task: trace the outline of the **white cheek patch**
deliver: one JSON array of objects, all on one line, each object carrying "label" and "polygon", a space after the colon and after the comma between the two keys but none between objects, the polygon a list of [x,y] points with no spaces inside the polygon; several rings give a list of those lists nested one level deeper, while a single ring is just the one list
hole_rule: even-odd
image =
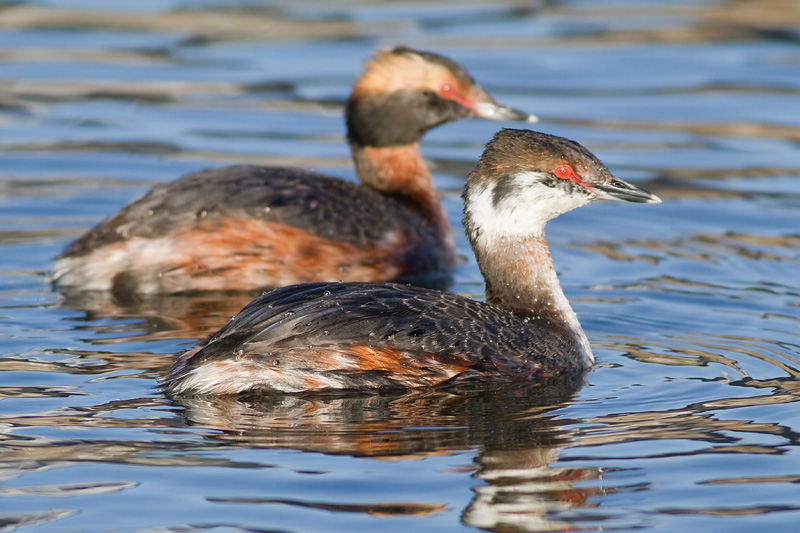
[{"label": "white cheek patch", "polygon": [[486,187],[472,189],[468,209],[474,225],[485,235],[527,235],[543,233],[546,222],[559,215],[586,204],[595,199],[590,195],[570,193],[559,187],[548,187],[541,182],[550,177],[548,173],[532,172],[521,172],[509,178],[512,182],[504,184],[502,194],[497,193],[499,181],[492,181]]}]

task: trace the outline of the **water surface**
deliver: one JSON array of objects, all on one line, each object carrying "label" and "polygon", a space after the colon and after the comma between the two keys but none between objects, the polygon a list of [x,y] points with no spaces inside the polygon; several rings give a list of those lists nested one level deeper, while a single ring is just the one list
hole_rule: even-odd
[{"label": "water surface", "polygon": [[[791,530],[800,519],[799,313],[800,105],[800,8],[793,0],[677,2],[637,1],[468,2],[317,2],[25,0],[0,7],[0,515],[3,530],[46,531],[508,531],[599,530],[720,531]],[[58,294],[45,281],[52,260],[69,241],[153,185],[191,171],[229,163],[296,164],[353,179],[340,113],[351,83],[372,50],[401,43],[446,54],[462,63],[500,101],[538,114],[540,131],[570,137],[590,147],[618,175],[662,196],[662,205],[593,204],[550,223],[547,234],[562,283],[592,343],[599,364],[587,375],[550,383],[493,389],[298,398],[168,400],[155,388],[173,354],[221,325],[247,301],[247,296],[175,296],[122,304],[101,295]],[[453,226],[460,228],[460,187],[483,145],[502,124],[470,120],[433,130],[422,143]],[[483,283],[465,239],[459,232],[455,291],[482,298]]]}]

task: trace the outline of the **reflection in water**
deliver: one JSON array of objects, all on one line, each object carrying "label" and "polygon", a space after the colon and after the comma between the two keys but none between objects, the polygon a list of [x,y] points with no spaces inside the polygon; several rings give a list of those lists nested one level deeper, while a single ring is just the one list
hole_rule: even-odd
[{"label": "reflection in water", "polygon": [[684,334],[671,336],[668,342],[649,341],[647,350],[641,349],[642,343],[630,338],[627,342],[606,343],[604,346],[619,350],[626,356],[641,362],[673,366],[703,366],[713,363],[726,367],[741,378],[748,387],[756,386],[762,381],[749,375],[744,367],[753,361],[761,361],[767,364],[770,375],[775,372],[784,373],[783,377],[770,377],[767,386],[777,386],[781,391],[794,393],[800,391],[800,360],[797,353],[797,345],[765,339],[736,335],[713,334],[697,335]]},{"label": "reflection in water", "polygon": [[[75,328],[79,330],[90,330],[112,335],[99,339],[92,339],[92,344],[106,344],[129,341],[133,332],[142,340],[173,339],[197,339],[205,337],[216,331],[261,292],[218,292],[182,293],[171,295],[126,295],[123,300],[110,293],[96,291],[62,292],[61,308],[85,311],[85,317],[80,319],[90,325]],[[103,319],[112,319],[116,322],[112,324],[103,323]]]},{"label": "reflection in water", "polygon": [[[103,3],[86,0],[53,2],[19,0],[0,9],[0,97],[3,167],[0,171],[0,342],[0,527],[82,531],[98,527],[152,531],[243,530],[330,530],[337,519],[359,530],[381,530],[385,516],[412,521],[414,529],[460,530],[451,515],[474,527],[497,531],[653,529],[718,531],[796,528],[799,481],[797,403],[800,398],[796,206],[800,129],[790,101],[800,93],[796,71],[800,2],[792,0],[681,2],[474,2],[417,4],[397,1],[320,3],[252,2]],[[171,347],[218,330],[252,295],[177,295],[157,300],[119,301],[103,295],[64,295],[57,305],[41,278],[62,245],[141,188],[217,162],[298,165],[351,172],[339,119],[352,72],[373,47],[404,43],[458,56],[521,106],[548,107],[541,128],[611,152],[614,166],[668,201],[645,220],[623,213],[597,231],[558,244],[581,263],[559,263],[583,293],[582,315],[603,363],[589,375],[591,385],[484,391],[443,391],[387,396],[167,400],[153,388],[169,367]],[[490,130],[466,121],[462,127],[443,130],[427,144],[455,228],[460,218],[459,186]],[[363,465],[376,474],[369,487],[391,487],[396,464],[425,471],[424,492],[392,490],[385,500],[341,482],[318,488],[319,476],[293,471],[294,462],[315,462],[335,478]],[[108,509],[132,508],[165,499],[165,507],[133,525]],[[458,454],[456,470],[440,472],[428,467]],[[265,472],[292,481],[265,490]],[[283,524],[268,523],[276,509],[293,517]],[[467,262],[460,275],[480,280],[474,263]],[[175,506],[174,487],[191,507]],[[468,286],[480,298],[480,282]],[[216,490],[227,481],[233,491]]]},{"label": "reflection in water", "polygon": [[59,497],[67,497],[81,495],[93,495],[111,493],[136,487],[139,483],[123,482],[109,482],[105,483],[81,484],[77,483],[69,484],[27,487],[0,487],[0,497],[7,496],[36,496]]},{"label": "reflection in water", "polygon": [[175,404],[186,409],[181,412],[188,425],[217,430],[208,437],[242,445],[371,457],[422,457],[427,454],[480,446],[490,449],[510,450],[519,445],[526,449],[532,442],[555,447],[569,442],[562,429],[564,422],[546,413],[565,406],[583,384],[583,376],[546,381],[539,384],[508,385],[504,388],[475,389],[467,388],[432,390],[416,390],[404,393],[222,396],[174,397]]},{"label": "reflection in water", "polygon": [[3,530],[12,531],[18,528],[38,525],[52,521],[62,519],[78,513],[78,510],[72,509],[51,509],[51,510],[29,513],[0,513],[0,526]]},{"label": "reflection in water", "polygon": [[[679,439],[710,443],[709,447],[692,450],[691,455],[727,453],[765,454],[770,455],[783,453],[772,439],[763,444],[741,442],[749,436],[755,437],[767,435],[779,438],[783,444],[800,445],[800,434],[789,426],[776,422],[761,423],[732,416],[731,410],[800,402],[800,362],[797,358],[795,346],[766,340],[733,335],[675,336],[662,346],[651,340],[646,351],[633,339],[627,343],[607,344],[628,357],[643,363],[677,367],[718,365],[726,369],[715,379],[706,379],[752,393],[742,397],[705,398],[677,408],[661,410],[644,410],[583,418],[587,425],[578,432],[582,444],[590,446],[629,442]],[[751,365],[763,372],[767,369],[768,377],[762,378],[751,376],[746,369]],[[684,455],[684,451],[676,451],[674,455]],[[776,378],[776,373],[785,375]]]},{"label": "reflection in water", "polygon": [[[468,449],[476,449],[474,476],[481,481],[461,518],[467,524],[491,530],[526,531],[570,529],[570,524],[545,517],[548,512],[591,506],[586,499],[609,490],[576,486],[575,482],[600,478],[599,468],[550,467],[562,448],[572,444],[573,437],[553,411],[566,407],[583,385],[584,378],[579,376],[530,385],[491,389],[472,389],[421,391],[381,395],[311,396],[195,397],[173,399],[180,417],[119,418],[115,412],[137,412],[165,404],[159,397],[115,401],[99,405],[0,417],[0,426],[18,430],[28,427],[89,428],[148,428],[164,439],[130,441],[105,439],[63,440],[41,437],[29,438],[3,432],[4,452],[0,478],[11,478],[34,472],[86,462],[148,466],[218,466],[234,468],[259,468],[259,464],[249,464],[217,457],[220,443],[247,448],[291,449],[307,452],[398,460],[417,460],[431,456],[453,454]],[[213,502],[257,505],[274,504],[380,516],[425,515],[446,509],[445,502],[368,502],[353,504],[286,498],[254,498],[246,494],[240,497],[206,498]],[[13,489],[42,495],[95,494],[133,489],[137,483],[92,482],[79,486],[46,486]],[[176,438],[186,426],[200,429],[203,440]]]},{"label": "reflection in water", "polygon": [[[62,9],[19,5],[4,9],[0,22],[0,27],[13,28],[31,27],[56,28],[134,30],[165,33],[180,32],[191,34],[197,44],[208,41],[227,40],[289,41],[310,39],[343,38],[365,33],[368,25],[342,20],[293,20],[284,16],[275,16],[280,13],[271,7],[260,8],[253,6],[246,9],[219,9],[163,10],[156,16],[151,12]],[[389,25],[372,25],[372,31],[386,30]]]},{"label": "reflection in water", "polygon": [[331,512],[362,513],[375,516],[423,516],[443,510],[447,507],[443,504],[397,503],[347,504],[270,498],[207,498],[208,502],[217,503],[266,504],[278,504],[294,506],[304,508],[322,510]]},{"label": "reflection in water", "polygon": [[[674,131],[711,136],[756,138],[761,137],[783,139],[796,142],[800,139],[800,132],[796,127],[770,124],[756,124],[749,122],[734,123],[728,122],[698,124],[694,122],[648,123],[635,123],[620,121],[606,121],[598,122],[572,119],[564,122],[574,124],[599,126],[614,129],[642,131]],[[747,176],[780,175],[786,173],[794,176],[799,172],[796,167],[770,168],[722,169],[715,169],[710,172],[711,177],[722,178],[733,176]],[[665,174],[670,176],[685,179],[706,177],[707,169],[675,169]],[[708,90],[715,89],[709,86]]]},{"label": "reflection in water", "polygon": [[[320,10],[316,19],[310,17],[292,18],[292,14],[271,6],[259,7],[251,5],[237,9],[177,9],[160,11],[157,16],[147,13],[70,9],[19,5],[7,6],[0,21],[0,27],[11,28],[39,27],[44,28],[108,29],[159,32],[180,32],[191,35],[197,44],[221,40],[289,41],[311,39],[331,39],[380,34],[403,24],[403,11],[390,11],[395,18],[380,22],[352,21],[331,16],[331,11]],[[762,0],[756,3],[729,0],[713,5],[694,6],[683,11],[679,8],[665,10],[669,14],[680,13],[691,14],[695,22],[691,27],[684,27],[681,18],[677,25],[667,16],[664,24],[654,28],[616,28],[604,31],[594,30],[588,35],[573,35],[538,38],[546,44],[579,44],[583,42],[679,42],[683,43],[774,38],[795,39],[794,27],[800,24],[800,8],[794,0]],[[609,16],[615,8],[596,9],[591,5],[581,8],[580,4],[562,6],[560,1],[544,4],[546,10],[535,3],[527,5],[516,2],[501,2],[483,10],[497,18],[499,10],[506,16],[527,17],[537,13],[566,16],[576,19]],[[629,6],[618,7],[618,14],[622,16],[664,15],[658,6],[645,5],[638,10]],[[441,19],[470,16],[442,9]],[[407,23],[414,21],[414,11],[408,11],[405,18]],[[501,40],[499,36],[493,36],[491,43],[497,46]],[[479,46],[485,43],[473,37],[473,44]]]},{"label": "reflection in water", "polygon": [[573,530],[576,524],[549,516],[548,513],[563,513],[572,509],[596,507],[587,498],[613,492],[599,487],[575,486],[577,482],[600,479],[602,469],[594,467],[553,467],[549,464],[555,461],[561,447],[544,445],[524,450],[492,450],[479,454],[476,458],[479,467],[474,476],[486,482],[474,488],[475,496],[462,514],[463,523],[491,531],[536,531]]},{"label": "reflection in water", "polygon": [[[491,530],[532,531],[566,529],[570,525],[545,517],[547,512],[590,505],[586,500],[600,489],[576,487],[574,482],[599,478],[599,470],[592,468],[553,468],[548,465],[557,459],[559,450],[571,443],[572,437],[552,411],[566,406],[583,384],[582,376],[532,386],[515,386],[504,389],[419,391],[402,394],[345,396],[262,396],[249,398],[223,397],[202,397],[174,399],[175,403],[185,408],[182,413],[188,424],[208,429],[207,439],[248,447],[284,448],[318,453],[411,460],[477,447],[475,477],[484,482],[474,488],[475,495],[461,517],[466,524]],[[340,511],[387,515],[427,514],[445,508],[441,502],[412,502],[353,505],[342,505],[325,502],[234,497],[214,500],[219,502],[253,504],[275,503]]]},{"label": "reflection in water", "polygon": [[[164,467],[184,466],[259,469],[265,465],[220,457],[219,450],[229,447],[248,449],[286,449],[335,455],[411,461],[475,449],[473,498],[460,514],[463,523],[491,531],[539,531],[573,529],[576,510],[588,510],[617,492],[652,491],[648,483],[631,483],[623,477],[601,480],[601,468],[587,465],[604,463],[604,447],[626,443],[647,443],[652,452],[640,446],[616,460],[629,462],[670,457],[728,454],[778,456],[785,444],[800,445],[800,434],[779,423],[755,422],[734,414],[736,409],[799,401],[797,370],[788,353],[756,339],[721,337],[694,339],[680,352],[659,354],[657,359],[634,343],[617,345],[616,349],[645,364],[684,366],[722,364],[742,376],[726,386],[755,390],[753,396],[733,396],[695,401],[670,409],[615,412],[573,420],[561,418],[554,411],[568,408],[583,385],[583,378],[501,389],[436,390],[378,395],[347,395],[220,397],[190,397],[171,400],[177,413],[164,411],[167,400],[157,397],[114,401],[96,405],[0,417],[2,436],[4,453],[0,477],[5,478],[87,462]],[[321,499],[262,497],[247,492],[223,497],[205,496],[212,504],[277,505],[374,516],[420,516],[446,510],[448,502],[407,500],[392,502],[358,501],[349,504]],[[19,436],[23,428],[149,428],[156,440],[70,439]],[[104,482],[75,486],[41,486],[12,490],[64,496],[72,491],[109,492],[133,489],[136,484]],[[740,368],[747,359],[725,355],[736,349],[790,374],[791,378],[754,379]],[[709,505],[693,509],[665,506],[658,513],[708,514],[767,513],[779,510],[764,505],[723,509]],[[704,478],[698,484],[720,486],[763,483],[794,483],[795,474],[777,476]],[[689,451],[651,447],[658,441],[690,441],[702,445]],[[132,418],[123,414],[148,412],[163,415]],[[569,461],[559,457],[564,448],[572,448]],[[773,440],[757,443],[759,436],[770,436]]]},{"label": "reflection in water", "polygon": [[[631,240],[622,242],[606,241],[596,241],[590,244],[580,245],[581,249],[602,255],[616,261],[638,261],[653,264],[659,263],[658,257],[663,255],[695,261],[712,263],[721,259],[736,257],[748,260],[783,261],[794,261],[795,250],[800,249],[800,236],[795,235],[775,236],[735,233],[716,234],[699,232],[685,238],[668,240],[656,239]],[[631,253],[636,249],[647,250],[651,253]]]}]

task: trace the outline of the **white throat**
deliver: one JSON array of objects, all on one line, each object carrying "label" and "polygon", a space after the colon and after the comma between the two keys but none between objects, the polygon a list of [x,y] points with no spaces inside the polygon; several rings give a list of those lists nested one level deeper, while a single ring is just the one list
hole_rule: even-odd
[{"label": "white throat", "polygon": [[594,360],[588,340],[559,283],[544,236],[544,228],[547,221],[563,213],[590,202],[593,198],[589,195],[569,194],[561,187],[551,187],[541,182],[548,174],[533,172],[521,172],[502,181],[494,181],[482,188],[474,188],[469,191],[469,197],[465,211],[471,240],[487,284],[487,302],[528,317],[535,321],[549,322],[570,331],[579,353],[590,363]]},{"label": "white throat", "polygon": [[486,186],[479,186],[471,190],[467,210],[472,221],[478,225],[484,238],[490,240],[499,236],[517,237],[543,234],[546,222],[564,213],[590,202],[592,198],[586,195],[568,194],[561,188],[547,186],[542,182],[551,176],[547,173],[528,171],[524,171],[508,177],[503,181],[492,181]]}]

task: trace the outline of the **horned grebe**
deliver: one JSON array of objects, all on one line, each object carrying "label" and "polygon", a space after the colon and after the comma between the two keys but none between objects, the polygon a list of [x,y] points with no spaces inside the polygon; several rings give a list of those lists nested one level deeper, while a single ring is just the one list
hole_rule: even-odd
[{"label": "horned grebe", "polygon": [[537,378],[578,371],[592,365],[593,357],[588,341],[559,284],[544,237],[544,224],[554,217],[597,199],[658,204],[660,198],[618,179],[587,149],[571,140],[530,131],[505,129],[494,135],[468,178],[464,194],[464,225],[486,283],[486,303],[439,291],[391,283],[314,283],[284,287],[265,294],[251,302],[220,331],[177,356],[163,384],[169,393],[235,394],[250,391],[296,392],[335,389],[367,389],[424,387],[478,380]]},{"label": "horned grebe", "polygon": [[497,104],[459,64],[439,55],[401,47],[376,52],[355,84],[346,106],[347,133],[358,177],[364,186],[291,167],[232,166],[201,171],[157,186],[70,244],[56,261],[52,279],[60,288],[110,291],[121,294],[144,293],[169,293],[193,290],[251,290],[312,281],[346,281],[415,280],[446,272],[455,260],[451,230],[430,174],[419,152],[418,142],[430,128],[472,116],[501,120],[537,120],[534,116]]}]

